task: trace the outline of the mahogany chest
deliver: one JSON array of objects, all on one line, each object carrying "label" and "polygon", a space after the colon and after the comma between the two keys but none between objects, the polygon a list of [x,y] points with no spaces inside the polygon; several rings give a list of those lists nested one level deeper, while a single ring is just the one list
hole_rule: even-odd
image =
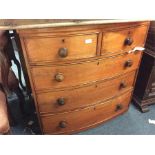
[{"label": "mahogany chest", "polygon": [[86,25],[75,26],[25,29],[21,29],[17,31],[19,35],[22,47],[30,81],[35,101],[35,105],[43,134],[69,134],[81,131],[98,125],[123,113],[128,110],[132,95],[139,65],[141,60],[142,52],[141,50],[133,50],[137,47],[144,47],[146,37],[148,29],[149,22],[145,21],[141,21],[137,22],[129,22]]}]

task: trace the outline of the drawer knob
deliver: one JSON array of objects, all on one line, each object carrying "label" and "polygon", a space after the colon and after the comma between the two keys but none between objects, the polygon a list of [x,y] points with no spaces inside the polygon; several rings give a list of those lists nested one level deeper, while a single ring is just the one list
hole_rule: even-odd
[{"label": "drawer knob", "polygon": [[65,105],[65,101],[64,98],[58,98],[57,101],[58,105],[62,106]]},{"label": "drawer knob", "polygon": [[126,38],[124,42],[124,45],[128,45],[128,46],[132,45],[133,41],[133,39],[131,38]]},{"label": "drawer knob", "polygon": [[55,75],[55,80],[59,82],[62,82],[64,79],[64,77],[62,73],[59,73]]},{"label": "drawer knob", "polygon": [[127,60],[124,65],[125,69],[127,67],[131,67],[133,65],[133,61],[131,60]]},{"label": "drawer knob", "polygon": [[115,111],[117,112],[118,111],[122,110],[123,108],[122,104],[117,104],[116,107]]},{"label": "drawer knob", "polygon": [[68,56],[68,52],[67,48],[60,48],[58,53],[60,57],[64,58]]},{"label": "drawer knob", "polygon": [[120,84],[120,89],[126,88],[127,86],[125,82],[123,80]]},{"label": "drawer knob", "polygon": [[62,120],[59,124],[59,127],[62,128],[66,128],[67,126],[67,122],[63,121]]}]

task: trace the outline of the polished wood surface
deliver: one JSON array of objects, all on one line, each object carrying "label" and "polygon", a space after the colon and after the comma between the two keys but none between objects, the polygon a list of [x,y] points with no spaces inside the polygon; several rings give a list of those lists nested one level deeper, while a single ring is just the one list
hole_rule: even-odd
[{"label": "polished wood surface", "polygon": [[[131,97],[131,91],[128,92],[117,97],[102,103],[97,104],[97,105],[90,106],[81,110],[76,110],[71,112],[65,113],[61,113],[54,115],[46,115],[41,117],[41,119],[43,123],[43,129],[44,133],[49,134],[65,134],[88,128],[97,124],[105,121],[111,119],[111,118],[124,112],[128,109],[129,104]],[[65,127],[61,127],[61,123],[64,122],[66,123]]]},{"label": "polished wood surface", "polygon": [[[63,61],[65,58],[65,60],[76,59],[87,58],[96,56],[97,48],[97,42],[98,34],[91,34],[75,35],[71,36],[63,34],[63,36],[58,37],[50,37],[50,33],[48,37],[43,37],[29,38],[24,40],[24,41],[27,51],[28,58],[30,62],[50,61]],[[64,48],[67,50],[67,54],[65,57],[61,56],[60,49]]]},{"label": "polished wood surface", "polygon": [[[101,82],[97,82],[93,84],[90,85],[90,84],[84,87],[70,88],[68,89],[42,93],[37,94],[37,98],[38,104],[40,111],[40,113],[50,113],[50,112],[54,113],[68,111],[73,110],[78,108],[82,108],[90,105],[97,104],[97,103],[105,100],[119,94],[119,93],[124,92],[124,91],[133,89],[134,81],[136,72],[132,70],[132,72],[113,78],[113,79]],[[59,101],[62,100],[61,102]]]},{"label": "polished wood surface", "polygon": [[118,23],[138,22],[142,22],[145,20],[117,20],[111,19],[113,20],[105,19],[0,19],[0,30],[10,30],[16,29],[14,30],[22,29],[26,30],[32,28],[40,28],[57,27],[77,26],[88,25],[107,24]]},{"label": "polished wood surface", "polygon": [[117,116],[127,111],[130,101],[135,83],[138,70],[142,54],[142,51],[130,52],[137,46],[143,47],[144,45],[147,32],[150,23],[146,21],[140,22],[133,21],[131,22],[118,22],[103,24],[92,24],[76,26],[72,25],[63,27],[58,26],[45,28],[39,28],[19,29],[18,31],[29,76],[41,129],[44,134],[69,134],[83,130],[92,127]]},{"label": "polished wood surface", "polygon": [[[106,54],[114,52],[121,52],[119,51],[125,52],[130,50],[137,46],[139,47],[143,47],[145,42],[145,38],[147,31],[148,28],[147,25],[142,25],[144,26],[139,26],[130,28],[123,30],[125,29],[117,30],[118,29],[111,31],[106,32],[103,34],[102,47],[102,54]],[[127,44],[129,43],[125,41],[128,39],[130,39],[132,40],[131,44]],[[114,46],[111,46],[112,45]]]},{"label": "polished wood surface", "polygon": [[[129,72],[138,68],[139,62],[141,58],[141,52],[134,54],[125,54],[113,57],[106,59],[99,60],[91,62],[86,62],[74,64],[55,66],[48,66],[32,67],[31,69],[31,73],[34,85],[35,90],[38,91],[48,90],[58,88],[62,88],[84,84],[97,81],[102,80],[108,79],[109,77],[113,77],[120,74]],[[130,66],[125,66],[129,59],[130,60],[134,63]],[[62,76],[62,81],[57,79],[60,76]]]}]

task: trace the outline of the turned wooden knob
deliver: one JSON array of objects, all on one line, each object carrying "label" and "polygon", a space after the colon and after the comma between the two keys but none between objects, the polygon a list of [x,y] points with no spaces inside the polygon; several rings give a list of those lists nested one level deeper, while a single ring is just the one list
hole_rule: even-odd
[{"label": "turned wooden knob", "polygon": [[59,56],[63,58],[68,56],[68,52],[67,48],[60,48],[58,52]]},{"label": "turned wooden knob", "polygon": [[124,45],[128,45],[128,46],[132,45],[133,41],[133,39],[129,37],[125,39],[124,44]]},{"label": "turned wooden knob", "polygon": [[63,98],[58,98],[57,101],[58,105],[62,106],[65,105],[65,99]]},{"label": "turned wooden knob", "polygon": [[126,88],[127,86],[125,82],[123,80],[120,84],[120,89]]},{"label": "turned wooden knob", "polygon": [[62,120],[59,124],[59,127],[62,128],[66,128],[67,126],[67,122],[63,121]]},{"label": "turned wooden knob", "polygon": [[59,73],[55,75],[55,80],[59,82],[62,82],[64,79],[64,77],[62,73]]},{"label": "turned wooden knob", "polygon": [[123,109],[123,105],[121,104],[117,104],[116,107],[115,111],[119,111]]},{"label": "turned wooden knob", "polygon": [[125,69],[127,67],[131,67],[133,65],[133,61],[131,60],[127,60],[124,65]]}]

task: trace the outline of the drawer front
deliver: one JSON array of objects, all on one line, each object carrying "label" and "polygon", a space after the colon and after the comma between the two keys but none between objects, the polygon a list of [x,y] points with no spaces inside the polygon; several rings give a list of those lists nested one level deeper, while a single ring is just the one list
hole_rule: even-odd
[{"label": "drawer front", "polygon": [[53,115],[48,115],[41,116],[41,119],[43,127],[43,132],[46,134],[65,134],[73,132],[82,130],[101,123],[118,115],[122,113],[128,109],[129,104],[131,96],[131,92],[130,92],[123,94],[120,96],[106,102],[85,108],[81,110],[73,111],[68,113],[64,113]]},{"label": "drawer front", "polygon": [[40,113],[47,113],[51,112],[54,113],[67,111],[77,109],[75,108],[80,108],[95,104],[102,101],[117,95],[118,94],[127,90],[132,89],[135,77],[136,72],[132,70],[132,72],[126,74],[105,82],[101,82],[83,87],[74,89],[68,89],[60,91],[56,91],[44,93],[41,93],[37,95],[38,104]]},{"label": "drawer front", "polygon": [[29,62],[45,62],[45,61],[49,62],[56,61],[60,61],[76,59],[87,58],[96,56],[97,46],[97,40],[98,34],[91,34],[89,35],[81,35],[69,36],[53,37],[47,36],[49,37],[33,37],[24,39],[24,41]]},{"label": "drawer front", "polygon": [[53,89],[58,88],[65,88],[78,85],[81,85],[93,82],[107,79],[114,76],[135,70],[138,67],[141,56],[141,52],[134,54],[126,54],[118,56],[100,60],[95,61],[91,62],[85,62],[77,64],[71,64],[55,66],[51,66],[47,67],[47,66],[32,67],[31,71],[35,90],[37,91],[41,91]]},{"label": "drawer front", "polygon": [[119,52],[123,52],[128,51],[138,46],[143,47],[145,42],[145,39],[147,32],[148,27],[146,26],[137,26],[139,27],[124,29],[120,30],[116,30],[103,33],[102,48],[102,55],[112,53]]}]

